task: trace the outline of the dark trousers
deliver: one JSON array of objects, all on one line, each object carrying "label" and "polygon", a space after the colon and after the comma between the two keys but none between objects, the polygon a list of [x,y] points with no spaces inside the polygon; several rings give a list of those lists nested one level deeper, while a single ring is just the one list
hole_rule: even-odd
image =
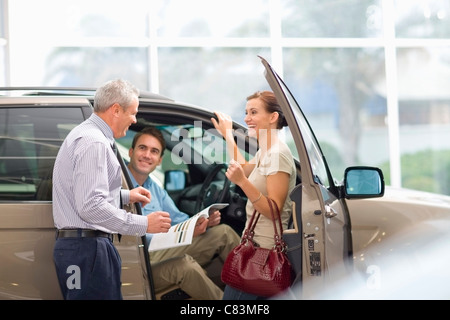
[{"label": "dark trousers", "polygon": [[84,238],[60,238],[56,239],[53,255],[59,283],[63,296],[65,300],[119,300],[123,299],[121,291],[121,259],[117,250],[110,239],[102,237],[88,237]]},{"label": "dark trousers", "polygon": [[224,290],[224,294],[222,300],[265,300],[268,298],[258,296],[248,293],[247,293],[226,285]]}]

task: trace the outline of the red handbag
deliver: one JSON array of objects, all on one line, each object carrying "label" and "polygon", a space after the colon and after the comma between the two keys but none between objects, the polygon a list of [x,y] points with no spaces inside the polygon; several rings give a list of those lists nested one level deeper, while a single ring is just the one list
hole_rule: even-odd
[{"label": "red handbag", "polygon": [[[281,219],[278,207],[274,200],[267,198],[271,212],[274,226],[274,236],[275,244],[272,249],[263,248],[255,246],[253,241],[254,229],[259,218],[260,213],[255,210],[252,216],[248,227],[244,232],[240,244],[231,251],[225,260],[221,275],[222,282],[238,290],[259,296],[270,297],[280,293],[287,289],[292,284],[294,277],[293,270],[286,254],[286,244],[277,231],[275,220],[278,220],[281,234],[283,229],[282,228]],[[277,214],[275,219],[274,208]]]}]

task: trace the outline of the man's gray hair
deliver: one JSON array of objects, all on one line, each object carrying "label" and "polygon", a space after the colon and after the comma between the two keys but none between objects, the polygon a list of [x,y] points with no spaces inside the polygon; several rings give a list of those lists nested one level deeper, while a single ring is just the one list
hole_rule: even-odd
[{"label": "man's gray hair", "polygon": [[139,95],[139,91],[133,84],[126,80],[120,79],[112,80],[107,82],[97,89],[94,99],[94,112],[101,112],[105,111],[114,104],[117,103],[121,106],[126,110],[130,106],[134,100],[138,100]]}]

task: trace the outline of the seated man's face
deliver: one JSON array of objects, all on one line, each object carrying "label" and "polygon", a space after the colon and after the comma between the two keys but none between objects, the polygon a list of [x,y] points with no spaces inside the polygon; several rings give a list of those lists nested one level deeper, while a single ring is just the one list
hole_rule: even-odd
[{"label": "seated man's face", "polygon": [[143,134],[137,141],[134,149],[130,148],[129,152],[130,160],[129,167],[134,176],[135,173],[148,176],[152,172],[154,171],[157,166],[161,164],[162,160],[162,147],[158,140],[154,137],[147,134]]}]

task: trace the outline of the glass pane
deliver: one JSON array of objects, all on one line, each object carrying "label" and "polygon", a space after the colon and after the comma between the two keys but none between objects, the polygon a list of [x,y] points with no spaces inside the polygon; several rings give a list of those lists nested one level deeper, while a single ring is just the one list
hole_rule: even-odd
[{"label": "glass pane", "polygon": [[397,55],[398,63],[398,87],[401,161],[402,183],[404,187],[446,194],[450,194],[450,73],[450,48],[435,47],[423,48],[399,49]]},{"label": "glass pane", "polygon": [[[320,147],[317,142],[315,135],[308,124],[308,122],[304,115],[300,110],[297,99],[293,96],[293,92],[289,90],[286,87],[284,82],[277,79],[288,101],[290,107],[295,117],[299,129],[301,133],[303,142],[308,156],[311,167],[311,172],[315,182],[328,188],[331,184],[328,178],[325,162],[324,163],[322,155],[320,152]],[[298,157],[298,151],[292,154]]]},{"label": "glass pane", "polygon": [[396,32],[397,37],[412,38],[450,38],[450,25],[449,21],[450,17],[450,2],[441,0],[395,0]]},{"label": "glass pane", "polygon": [[[6,7],[5,0],[0,0],[0,38],[5,38],[6,37],[5,33],[5,29],[6,25],[5,24],[7,13]],[[1,43],[1,39],[0,40],[0,45]]]},{"label": "glass pane", "polygon": [[[47,39],[58,40],[77,39],[83,37],[116,37],[139,38],[147,35],[148,11],[148,1],[142,0],[129,0],[125,2],[109,1],[71,0],[41,0],[37,1],[23,0],[9,1],[10,11],[16,13],[10,16],[11,32],[11,39],[41,39],[43,34]],[[23,26],[26,20],[26,27]]]},{"label": "glass pane", "polygon": [[387,114],[386,99],[379,91],[379,87],[385,85],[384,60],[383,50],[379,48],[367,48],[351,49],[336,48],[332,49],[285,49],[283,53],[285,58],[284,73],[285,81],[303,110],[321,146],[334,177],[342,180],[345,167],[353,165],[363,165],[378,166],[382,163],[389,160],[389,146],[388,131],[384,120]]},{"label": "glass pane", "polygon": [[5,86],[6,84],[6,78],[7,74],[6,69],[6,47],[7,41],[5,31],[5,26],[6,28],[5,22],[7,21],[6,17],[7,13],[5,1],[4,0],[0,0],[0,86]]},{"label": "glass pane", "polygon": [[331,1],[301,0],[280,0],[282,17],[282,35],[285,37],[341,37],[345,38],[350,37],[366,38],[382,36],[383,27],[382,22],[382,9],[380,0],[353,0]]},{"label": "glass pane", "polygon": [[270,59],[270,50],[266,48],[161,48],[159,52],[160,90],[162,94],[177,100],[195,104],[211,110],[219,110],[227,113],[240,123],[244,123],[246,97],[258,90],[267,89],[268,85],[263,74],[263,67],[257,55],[261,55]]},{"label": "glass pane", "polygon": [[0,117],[3,121],[0,124],[0,200],[51,200],[51,181],[54,162],[60,146],[66,136],[73,127],[84,120],[81,108],[56,108],[48,109],[13,108],[0,110]]},{"label": "glass pane", "polygon": [[34,83],[53,86],[81,86],[92,87],[100,85],[106,81],[116,78],[124,78],[130,81],[140,88],[148,88],[147,70],[148,62],[147,49],[138,47],[126,48],[113,48],[65,47],[63,48],[52,48],[47,52],[42,52],[42,55],[29,55],[29,58],[21,61],[20,65],[14,65],[14,74],[22,75],[29,74],[29,77],[21,77],[13,79],[16,85],[30,85],[30,83]]},{"label": "glass pane", "polygon": [[5,46],[2,46],[2,42],[0,38],[0,86],[6,86],[6,73],[7,75],[6,68],[6,61],[5,50],[6,50]]},{"label": "glass pane", "polygon": [[230,0],[226,1],[182,0],[162,0],[158,2],[158,15],[160,26],[158,29],[158,36],[163,37],[267,37],[270,35],[269,30],[269,0]]}]

